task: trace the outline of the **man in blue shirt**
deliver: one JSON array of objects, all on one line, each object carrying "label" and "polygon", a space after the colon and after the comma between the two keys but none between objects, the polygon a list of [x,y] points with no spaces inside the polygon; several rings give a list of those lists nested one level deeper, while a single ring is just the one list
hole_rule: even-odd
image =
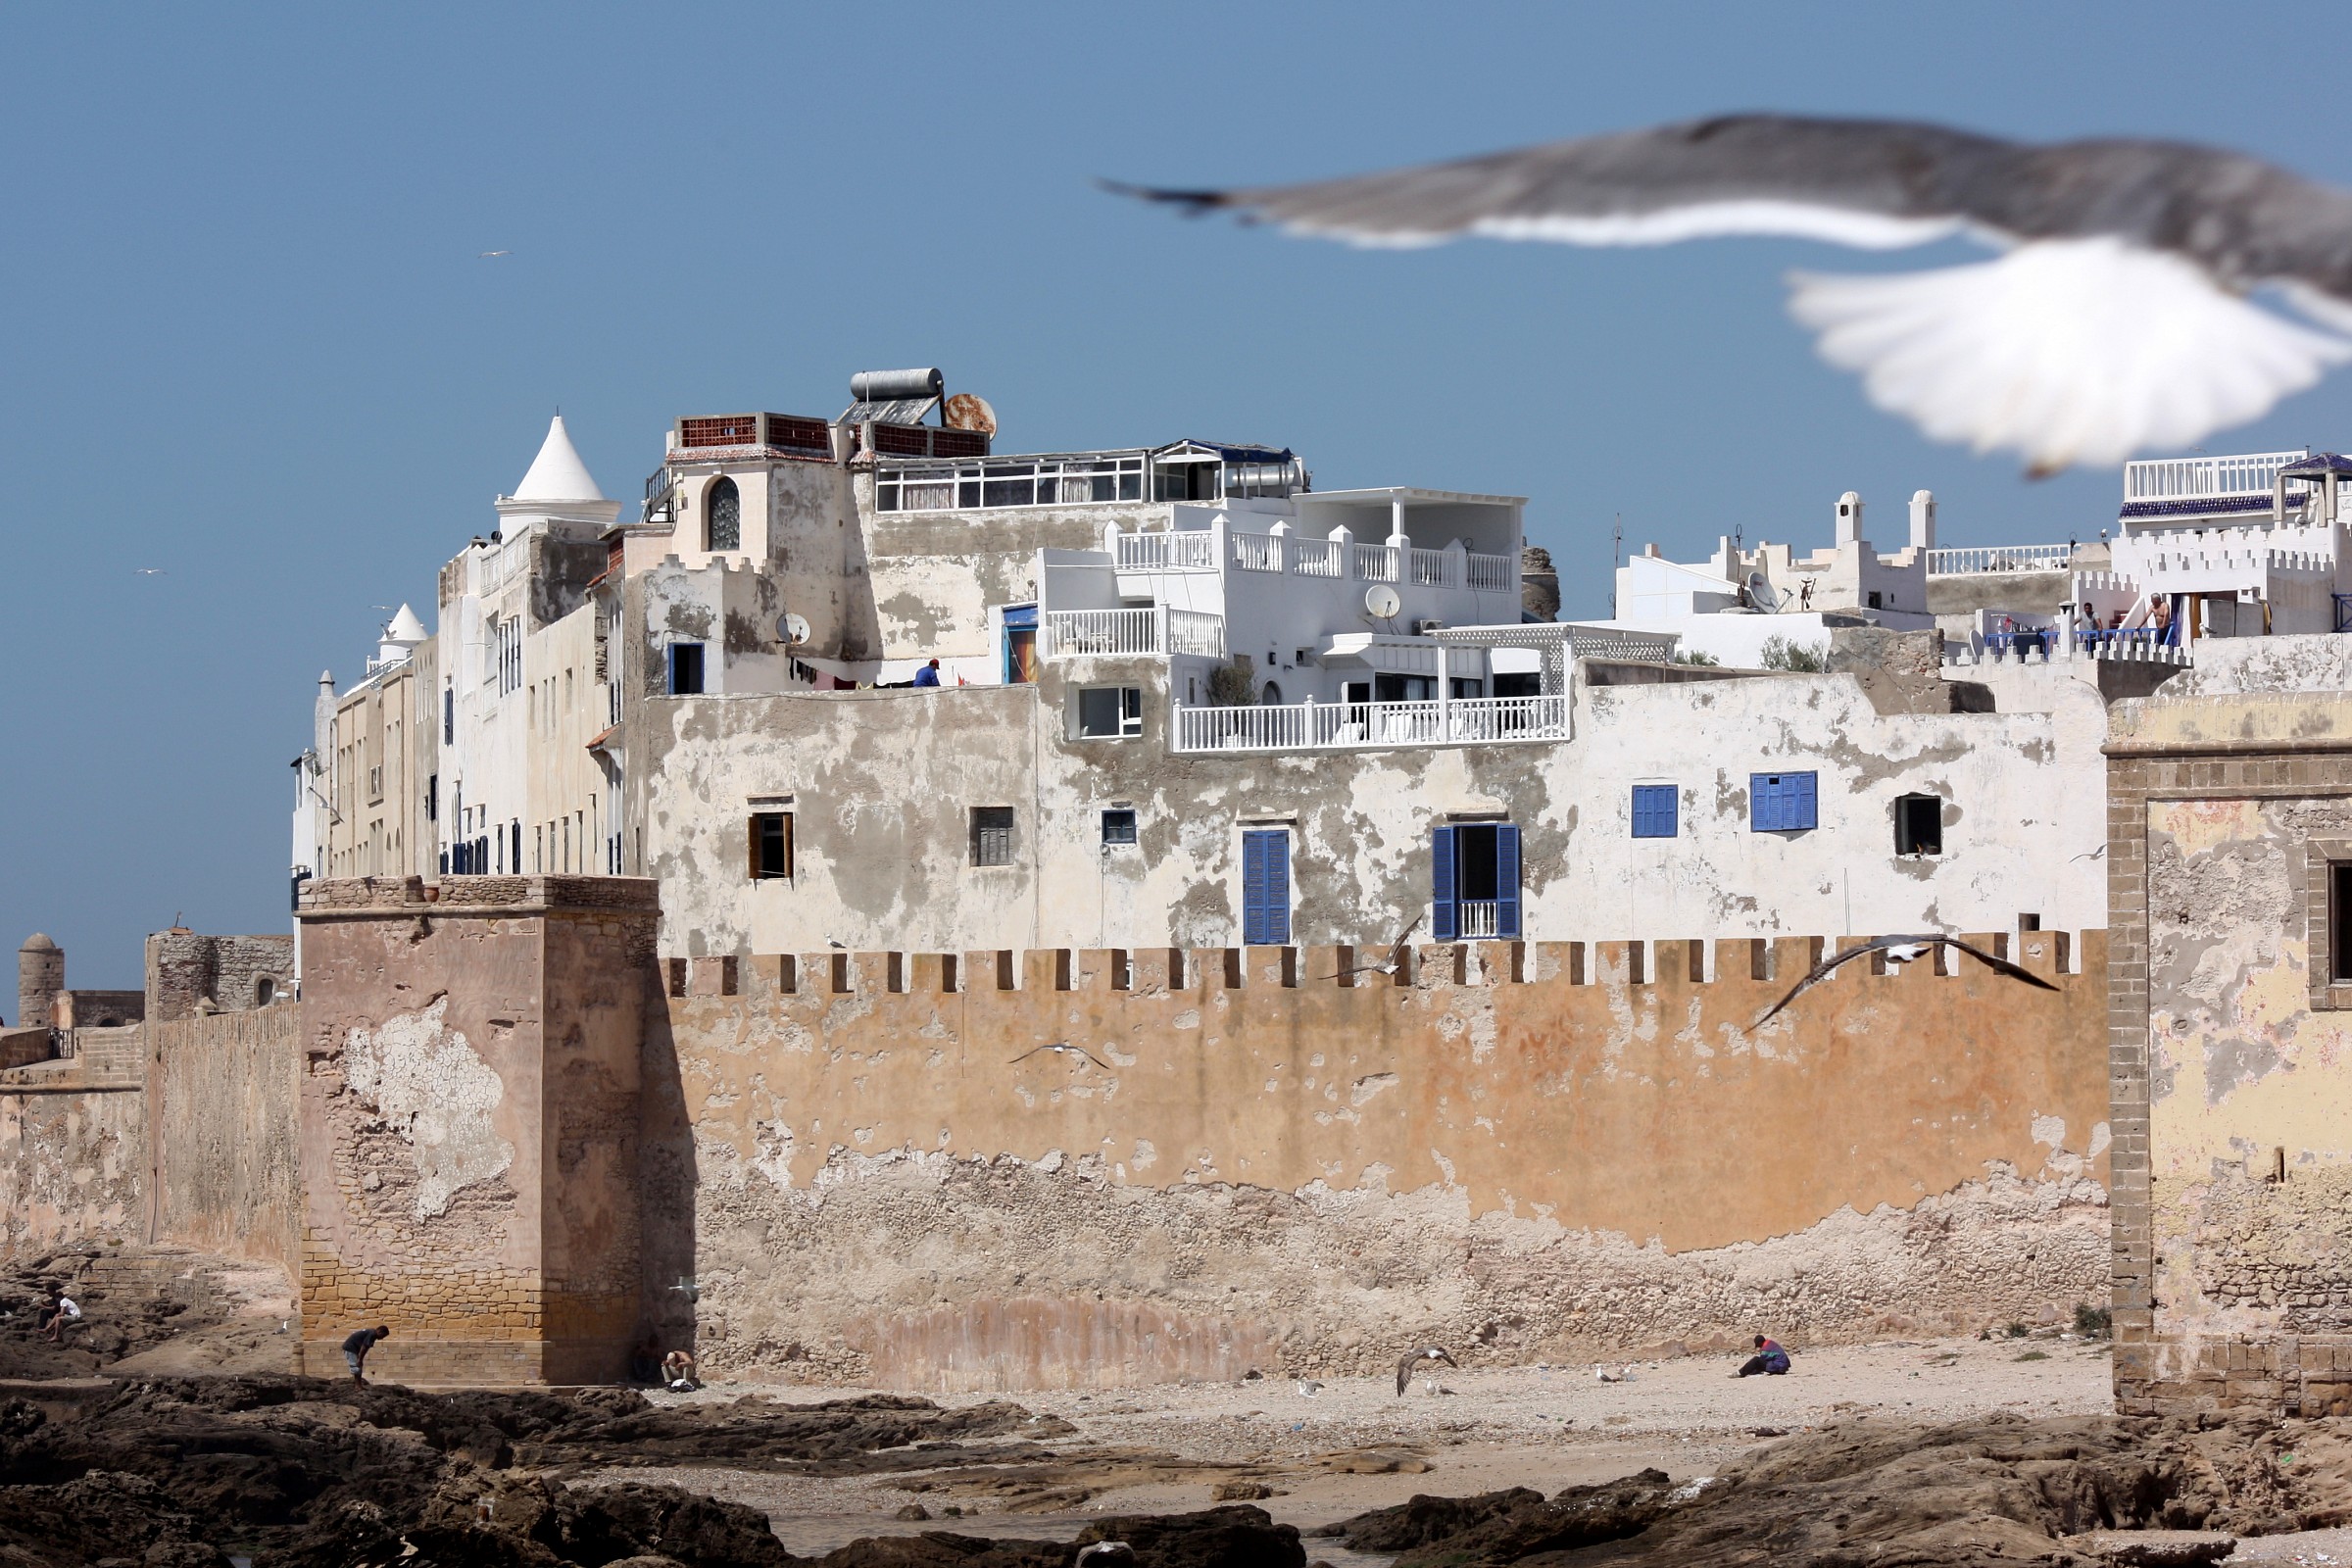
[{"label": "man in blue shirt", "polygon": [[916,672],[913,678],[913,686],[918,688],[931,687],[939,687],[941,684],[938,659],[932,659],[927,665]]}]

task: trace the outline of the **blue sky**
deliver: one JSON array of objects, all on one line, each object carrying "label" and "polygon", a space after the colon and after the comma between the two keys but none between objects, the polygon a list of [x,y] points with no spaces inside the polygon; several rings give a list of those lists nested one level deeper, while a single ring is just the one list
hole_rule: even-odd
[{"label": "blue sky", "polygon": [[[319,668],[357,677],[386,605],[431,606],[433,574],[521,475],[556,406],[609,495],[636,495],[674,416],[750,408],[835,414],[853,369],[932,363],[997,406],[1009,451],[1225,437],[1293,445],[1325,486],[1401,482],[1529,495],[1530,534],[1561,563],[1569,613],[1605,607],[1610,531],[1692,553],[1726,530],[1804,541],[1826,535],[1836,494],[1860,489],[1889,538],[1911,490],[1933,487],[1949,543],[2060,540],[2113,517],[2112,471],[2028,484],[2010,463],[1928,444],[1821,364],[1781,307],[1784,270],[1911,264],[1771,240],[1605,253],[1499,243],[1366,252],[1178,218],[1095,193],[1091,175],[1192,184],[1311,177],[1740,108],[1932,118],[2026,138],[2141,132],[2220,142],[2352,184],[2352,110],[2293,42],[2337,31],[2341,13],[2317,6],[1507,6],[14,7],[1,19],[0,461],[11,498],[0,695],[0,936],[56,935],[77,985],[137,984],[139,938],[179,915],[202,930],[283,930],[291,776]],[[2352,377],[2341,376],[2209,447],[2226,450],[2352,443]]]}]

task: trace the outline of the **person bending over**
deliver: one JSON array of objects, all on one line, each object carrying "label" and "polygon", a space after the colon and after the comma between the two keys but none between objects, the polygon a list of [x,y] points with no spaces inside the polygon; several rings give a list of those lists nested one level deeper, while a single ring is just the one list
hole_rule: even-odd
[{"label": "person bending over", "polygon": [[374,1328],[359,1330],[348,1336],[342,1344],[343,1354],[356,1386],[367,1386],[363,1368],[367,1357],[377,1342],[390,1337],[389,1327],[380,1325]]},{"label": "person bending over", "polygon": [[1790,1369],[1790,1360],[1785,1349],[1769,1338],[1759,1334],[1754,1338],[1755,1353],[1741,1365],[1737,1375],[1742,1378],[1759,1375],[1786,1375]]}]

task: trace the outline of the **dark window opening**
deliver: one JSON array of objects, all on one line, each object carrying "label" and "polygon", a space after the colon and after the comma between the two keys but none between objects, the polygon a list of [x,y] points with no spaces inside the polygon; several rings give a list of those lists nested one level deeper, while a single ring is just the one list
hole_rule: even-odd
[{"label": "dark window opening", "polygon": [[1080,738],[1134,738],[1143,735],[1141,688],[1096,688],[1079,692],[1078,714],[1078,734]]},{"label": "dark window opening", "polygon": [[1910,795],[1898,798],[1894,805],[1895,851],[1899,855],[1941,855],[1942,803],[1938,797]]},{"label": "dark window opening", "polygon": [[1632,789],[1632,836],[1638,838],[1673,838],[1678,836],[1678,793],[1675,786],[1668,784],[1635,785]]},{"label": "dark window opening", "polygon": [[1541,686],[1542,675],[1538,672],[1496,672],[1493,677],[1493,695],[1497,698],[1535,697],[1542,695]]},{"label": "dark window opening", "polygon": [[1869,591],[1866,597],[1867,609],[1878,609],[1883,608],[1881,591]]},{"label": "dark window opening", "polygon": [[1134,845],[1138,843],[1138,815],[1134,808],[1108,808],[1102,811],[1101,828],[1102,843],[1105,846],[1122,845]]},{"label": "dark window opening", "polygon": [[970,844],[971,863],[976,866],[1000,866],[1012,864],[1013,808],[999,807],[973,808],[970,814]]},{"label": "dark window opening", "polygon": [[749,821],[749,843],[750,874],[753,880],[789,879],[794,875],[794,826],[792,813],[779,811],[754,812]]},{"label": "dark window opening", "polygon": [[1516,939],[1521,936],[1521,851],[1519,829],[1510,823],[1453,825],[1438,828],[1433,836],[1433,933],[1438,941]]},{"label": "dark window opening", "polygon": [[722,476],[712,484],[708,494],[706,508],[707,549],[710,551],[733,551],[741,548],[740,500],[738,487],[732,479]]},{"label": "dark window opening", "polygon": [[443,744],[454,744],[454,690],[445,687],[443,695]]},{"label": "dark window opening", "polygon": [[424,801],[426,820],[437,820],[438,793],[438,774],[428,775],[428,782]]},{"label": "dark window opening", "polygon": [[1437,695],[1435,677],[1376,672],[1374,679],[1373,701],[1383,703],[1433,701]]},{"label": "dark window opening", "polygon": [[2328,975],[2331,984],[2352,984],[2352,861],[2328,863],[2329,901],[2329,953]]},{"label": "dark window opening", "polygon": [[668,691],[670,695],[699,695],[704,692],[705,649],[701,643],[674,643],[669,645],[669,672]]},{"label": "dark window opening", "polygon": [[1480,678],[1450,677],[1449,696],[1455,700],[1477,700],[1483,698],[1484,681]]}]

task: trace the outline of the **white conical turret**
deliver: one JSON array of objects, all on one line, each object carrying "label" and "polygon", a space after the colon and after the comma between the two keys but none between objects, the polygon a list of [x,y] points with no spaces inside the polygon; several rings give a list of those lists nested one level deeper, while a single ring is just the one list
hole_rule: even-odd
[{"label": "white conical turret", "polygon": [[383,627],[376,657],[371,662],[371,670],[407,661],[428,636],[426,629],[410,606],[403,602],[393,618]]},{"label": "white conical turret", "polygon": [[510,499],[515,501],[565,503],[606,501],[573,445],[560,414],[552,419],[550,429],[535,460]]}]

